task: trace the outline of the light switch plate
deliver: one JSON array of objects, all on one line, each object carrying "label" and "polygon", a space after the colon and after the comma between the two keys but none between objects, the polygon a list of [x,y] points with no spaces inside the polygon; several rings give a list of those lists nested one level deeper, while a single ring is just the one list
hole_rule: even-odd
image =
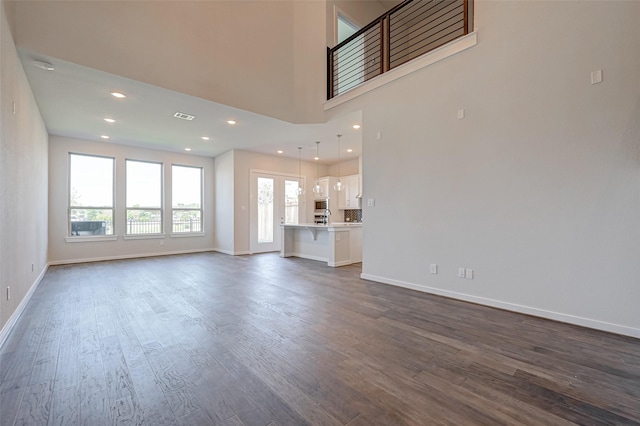
[{"label": "light switch plate", "polygon": [[458,277],[461,278],[465,278],[465,268],[459,268],[458,273]]},{"label": "light switch plate", "polygon": [[457,118],[460,119],[464,119],[465,115],[465,110],[463,109],[459,109],[457,114]]},{"label": "light switch plate", "polygon": [[370,198],[372,199],[367,199],[367,206],[370,207],[374,207],[375,205],[375,199],[374,199]]},{"label": "light switch plate", "polygon": [[437,264],[431,264],[430,267],[430,273],[433,274],[437,274]]},{"label": "light switch plate", "polygon": [[591,83],[592,85],[596,84],[601,83],[603,79],[602,76],[602,70],[600,69],[591,72]]},{"label": "light switch plate", "polygon": [[465,273],[465,277],[468,279],[473,279],[473,269],[466,269]]}]

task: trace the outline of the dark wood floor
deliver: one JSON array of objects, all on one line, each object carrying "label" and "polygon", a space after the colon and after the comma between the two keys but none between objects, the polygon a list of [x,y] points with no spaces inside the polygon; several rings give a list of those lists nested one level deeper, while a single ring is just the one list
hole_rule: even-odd
[{"label": "dark wood floor", "polygon": [[273,254],[244,257],[209,253],[189,255],[51,267],[0,353],[0,425],[144,424],[149,425],[335,425],[528,424],[545,425],[568,424],[640,424],[640,341],[361,280],[359,265],[333,269],[319,262],[292,258],[282,259]]}]

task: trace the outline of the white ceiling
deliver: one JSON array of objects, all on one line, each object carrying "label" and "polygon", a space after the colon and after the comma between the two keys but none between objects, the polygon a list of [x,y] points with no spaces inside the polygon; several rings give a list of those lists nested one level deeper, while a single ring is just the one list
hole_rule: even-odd
[{"label": "white ceiling", "polygon": [[[344,160],[360,156],[362,143],[361,131],[352,129],[353,124],[361,124],[361,111],[356,111],[322,124],[293,124],[122,77],[20,49],[19,55],[45,123],[50,134],[114,144],[118,144],[185,153],[185,148],[192,148],[191,154],[214,157],[232,149],[240,149],[275,155],[277,150],[284,150],[284,156],[298,158],[298,146],[304,146],[302,160],[312,160],[315,155],[315,141],[319,140],[321,162],[329,165],[338,161],[337,134],[342,134],[340,159]],[[55,71],[47,71],[33,65],[33,60],[44,60],[54,65]],[[194,115],[195,120],[187,121],[172,117],[176,111]],[[118,100],[110,95],[113,90],[127,94],[127,99]],[[117,121],[111,125],[103,120],[108,117]],[[235,126],[228,125],[226,121],[232,119],[238,122]],[[106,141],[100,135],[107,135],[111,138]],[[211,137],[209,141],[202,140],[202,136]],[[352,148],[351,154],[345,151]]]}]

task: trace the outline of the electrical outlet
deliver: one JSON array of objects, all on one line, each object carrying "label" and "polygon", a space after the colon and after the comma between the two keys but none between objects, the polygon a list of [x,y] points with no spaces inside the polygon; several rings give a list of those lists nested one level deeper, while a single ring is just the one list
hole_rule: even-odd
[{"label": "electrical outlet", "polygon": [[469,279],[473,279],[473,269],[466,269],[465,274],[466,278]]},{"label": "electrical outlet", "polygon": [[437,274],[437,264],[431,264],[430,267],[430,273],[433,274]]},{"label": "electrical outlet", "polygon": [[458,273],[458,277],[461,278],[465,278],[466,276],[465,268],[459,268]]}]

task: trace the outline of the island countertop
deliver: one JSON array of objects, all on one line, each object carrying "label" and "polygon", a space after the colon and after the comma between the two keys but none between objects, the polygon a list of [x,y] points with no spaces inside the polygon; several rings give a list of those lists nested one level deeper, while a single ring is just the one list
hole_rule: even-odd
[{"label": "island countertop", "polygon": [[292,224],[281,224],[282,239],[281,250],[281,257],[293,256],[326,262],[331,267],[343,266],[362,261],[362,223],[356,222],[334,222],[326,225],[310,223]]},{"label": "island countertop", "polygon": [[332,222],[328,224],[300,223],[302,224],[283,224],[280,226],[287,227],[311,228],[315,228],[326,229],[336,227],[361,227],[363,223],[359,222]]}]

